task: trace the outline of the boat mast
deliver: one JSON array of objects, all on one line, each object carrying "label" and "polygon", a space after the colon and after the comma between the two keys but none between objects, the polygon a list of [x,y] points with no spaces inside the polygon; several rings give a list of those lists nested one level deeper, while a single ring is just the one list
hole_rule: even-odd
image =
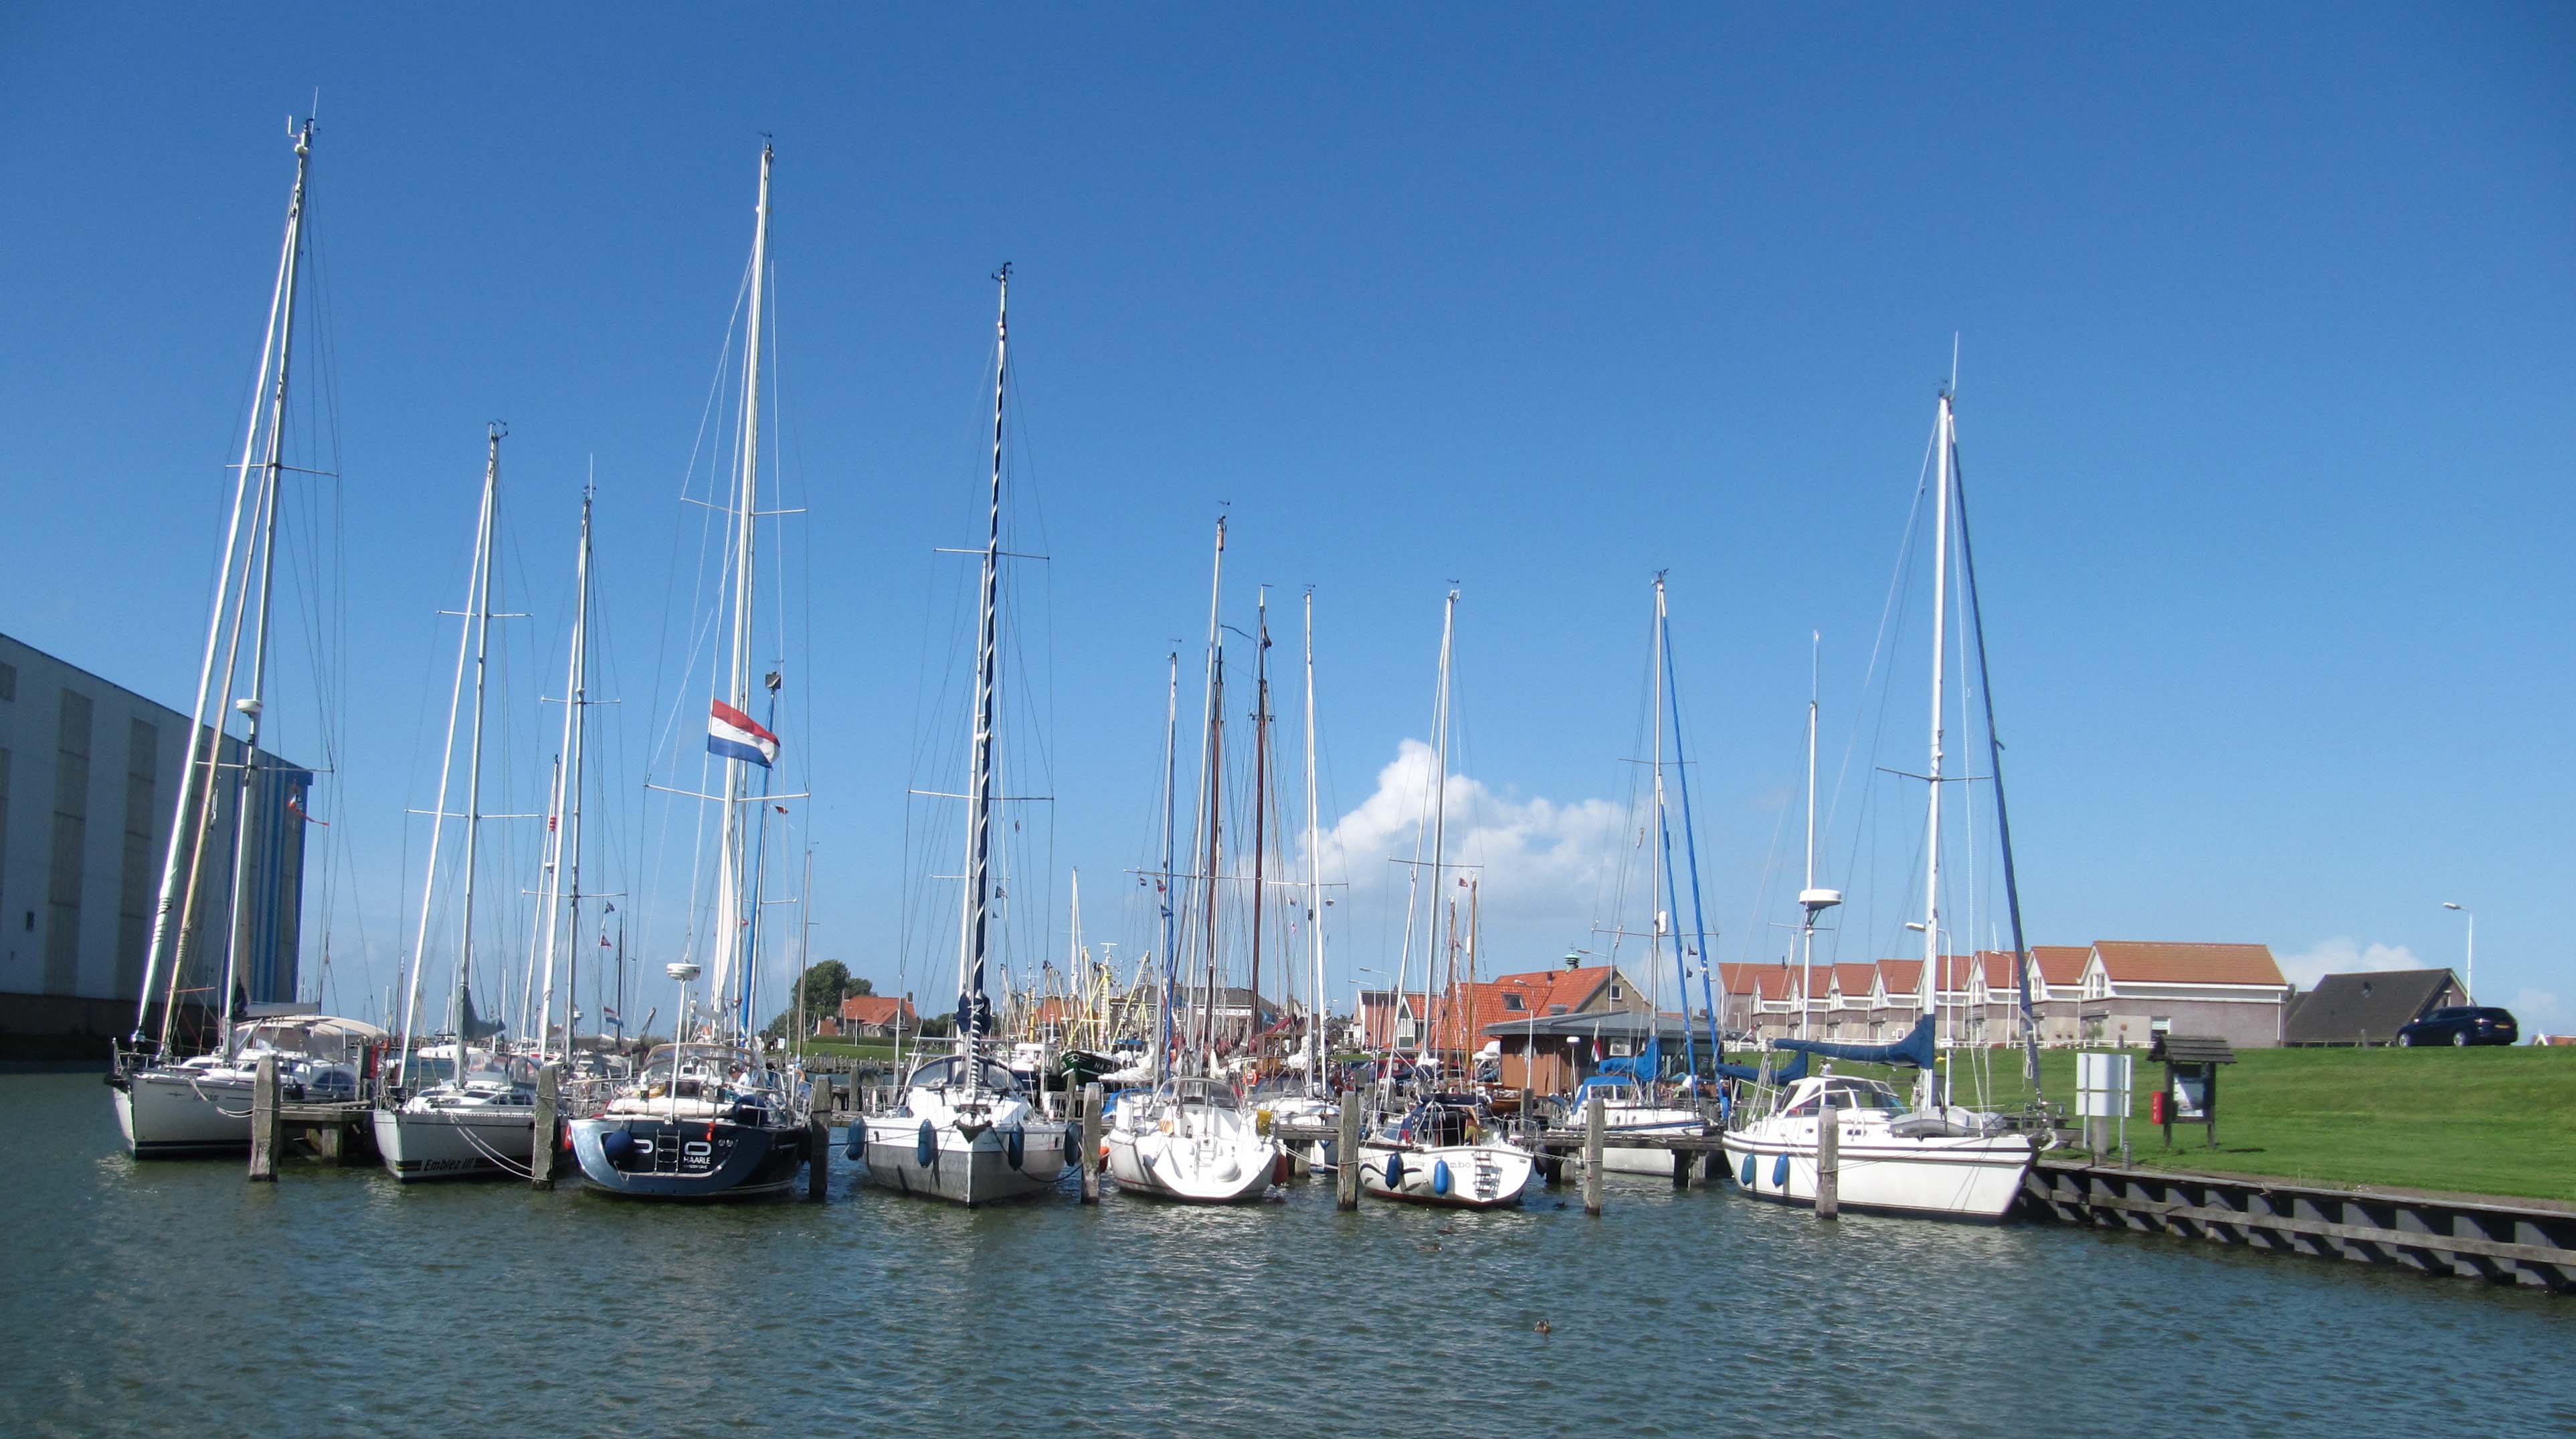
[{"label": "boat mast", "polygon": [[[1657,1016],[1656,1031],[1660,1029],[1659,975],[1660,949],[1667,934],[1672,934],[1680,1001],[1687,1012],[1687,984],[1681,976],[1683,961],[1677,927],[1669,922],[1662,889],[1671,865],[1670,825],[1664,786],[1664,672],[1666,616],[1664,577],[1660,572],[1654,578],[1653,642],[1650,657],[1653,721],[1652,754],[1652,796],[1662,865],[1649,862],[1650,904],[1650,980],[1655,990],[1648,1013]],[[1686,1043],[1689,1031],[1685,1020]]]},{"label": "boat mast", "polygon": [[1256,654],[1256,704],[1254,716],[1254,758],[1255,778],[1250,962],[1247,1037],[1252,1042],[1255,1080],[1261,1077],[1259,987],[1263,909],[1266,901],[1265,874],[1269,697],[1267,683],[1266,656],[1270,643],[1266,623],[1266,585],[1257,591]]},{"label": "boat mast", "polygon": [[1323,1078],[1324,947],[1320,919],[1321,899],[1320,838],[1316,744],[1312,589],[1305,595],[1304,662],[1305,777],[1307,818],[1308,893],[1307,920],[1311,984],[1311,1006],[1307,1027],[1308,1050],[1307,1087],[1310,1096],[1325,1093]]},{"label": "boat mast", "polygon": [[[1925,1015],[1936,1015],[1941,951],[1939,889],[1944,737],[1944,685],[1949,539],[1949,461],[1952,418],[1949,393],[1944,389],[1939,398],[1936,440],[1936,511],[1928,769],[1927,870],[1924,918],[1925,967],[1919,986]],[[1927,1103],[1935,1096],[1934,1069],[1925,1069]]]},{"label": "boat mast", "polygon": [[[156,905],[132,1039],[140,1045],[149,1005],[168,955],[169,993],[156,1049],[168,1050],[188,938],[184,921],[174,936],[171,923],[180,903],[183,862],[188,876],[184,886],[192,901],[203,856],[202,839],[211,821],[212,777],[222,758],[222,704],[212,705],[215,658],[225,626],[235,555],[241,554],[244,501],[252,492],[253,459],[263,429],[255,397],[268,395],[267,456],[260,493],[263,507],[278,478],[277,439],[288,387],[288,364],[313,122],[308,118],[294,135],[297,166],[286,219],[250,424],[246,427],[222,561],[219,565],[199,680]],[[202,764],[195,758],[202,733],[209,748]],[[229,987],[222,1006],[229,1011]]]},{"label": "boat mast", "polygon": [[1175,857],[1177,701],[1178,650],[1167,655],[1169,669],[1164,777],[1163,860],[1159,902],[1162,948],[1162,979],[1152,1060],[1152,1077],[1158,1087],[1168,1074],[1174,1019],[1174,987],[1177,981]]},{"label": "boat mast", "polygon": [[1443,863],[1445,856],[1445,810],[1450,704],[1450,677],[1455,612],[1460,592],[1453,588],[1446,595],[1435,701],[1435,759],[1432,858],[1431,862],[1435,899],[1430,924],[1439,931],[1447,915],[1448,928],[1432,936],[1434,946],[1426,949],[1426,986],[1428,990],[1431,952],[1445,952],[1454,939],[1454,906],[1444,904]]},{"label": "boat mast", "polygon": [[1077,1002],[1082,985],[1083,964],[1078,866],[1070,874],[1071,895],[1065,996],[1060,1029],[1060,1051],[1074,1049],[1083,1009]]},{"label": "boat mast", "polygon": [[[548,1052],[549,1031],[555,1010],[555,979],[558,942],[567,925],[576,936],[579,932],[580,817],[586,721],[586,628],[590,589],[592,494],[587,486],[583,498],[576,570],[576,606],[572,630],[562,750],[565,755],[554,812],[557,817],[549,865],[548,924],[544,950],[538,1030],[538,1063],[544,1063]],[[565,1035],[567,1056],[571,1046],[571,1020],[567,1013]],[[557,912],[569,893],[569,915]]]},{"label": "boat mast", "polygon": [[1217,971],[1216,896],[1218,859],[1221,852],[1218,802],[1222,783],[1219,775],[1222,677],[1222,643],[1220,623],[1221,580],[1225,538],[1225,516],[1218,516],[1212,573],[1207,650],[1206,701],[1203,730],[1201,791],[1204,846],[1196,845],[1206,884],[1202,922],[1207,934],[1207,969],[1202,991],[1200,1024],[1203,1064],[1212,1067],[1214,1052],[1214,987]]},{"label": "boat mast", "polygon": [[466,1071],[468,978],[472,959],[476,861],[480,815],[481,765],[488,658],[489,623],[492,617],[491,581],[497,510],[498,449],[506,431],[496,423],[489,431],[475,608],[470,620],[473,630],[473,706],[469,745],[462,897],[460,907],[460,940],[453,996],[456,1051],[450,1076],[452,1086],[462,1089]]},{"label": "boat mast", "polygon": [[[742,403],[743,421],[735,528],[733,614],[725,692],[727,702],[740,713],[750,714],[753,593],[759,433],[760,364],[773,149],[764,143],[761,159],[747,314]],[[745,760],[729,754],[724,760],[715,943],[716,971],[705,993],[730,997],[734,992],[734,966],[751,962],[745,947],[753,916],[745,913],[743,808],[746,788]],[[740,1013],[725,1013],[725,1039],[747,1027]],[[680,1014],[675,1033],[682,1042],[687,1039],[689,1016]]]},{"label": "boat mast", "polygon": [[999,290],[988,539],[981,560],[975,706],[972,720],[963,925],[961,929],[957,1051],[967,1058],[969,1096],[982,1092],[981,1066],[973,1061],[992,1020],[985,984],[989,911],[990,826],[993,808],[992,755],[996,684],[998,571],[1003,466],[1004,399],[1007,364],[1007,293],[1011,267],[1006,262],[993,276]]}]

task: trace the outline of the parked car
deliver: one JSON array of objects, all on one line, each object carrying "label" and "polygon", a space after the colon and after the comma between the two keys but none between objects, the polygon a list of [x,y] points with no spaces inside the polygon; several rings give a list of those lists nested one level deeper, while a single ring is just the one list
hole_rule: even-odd
[{"label": "parked car", "polygon": [[2518,1041],[2518,1025],[2510,1011],[2497,1007],[2456,1006],[2439,1008],[2397,1030],[2397,1044],[2407,1047],[2431,1045],[2512,1045]]}]

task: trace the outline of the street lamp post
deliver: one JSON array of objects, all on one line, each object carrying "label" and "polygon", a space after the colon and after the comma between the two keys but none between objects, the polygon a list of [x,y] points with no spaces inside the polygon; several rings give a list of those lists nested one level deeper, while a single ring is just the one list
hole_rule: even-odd
[{"label": "street lamp post", "polygon": [[2446,901],[2442,903],[2445,909],[2459,912],[2466,916],[2467,927],[2464,986],[2468,992],[2467,997],[2474,1004],[2474,912],[2459,903]]}]

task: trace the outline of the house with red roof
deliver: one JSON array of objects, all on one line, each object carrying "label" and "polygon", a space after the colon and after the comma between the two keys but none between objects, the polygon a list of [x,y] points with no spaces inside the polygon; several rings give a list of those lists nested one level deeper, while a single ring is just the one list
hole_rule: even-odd
[{"label": "house with red roof", "polygon": [[918,1018],[909,999],[874,995],[852,995],[843,999],[837,1015],[819,1022],[818,1034],[829,1036],[858,1037],[891,1037],[896,1033],[898,1024],[903,1032],[918,1032]]},{"label": "house with red roof", "polygon": [[2144,1048],[2162,1033],[2219,1036],[2239,1048],[2280,1045],[2290,989],[2267,945],[2256,943],[2097,941],[2089,949],[2077,988],[2077,1038],[2080,1043]]}]

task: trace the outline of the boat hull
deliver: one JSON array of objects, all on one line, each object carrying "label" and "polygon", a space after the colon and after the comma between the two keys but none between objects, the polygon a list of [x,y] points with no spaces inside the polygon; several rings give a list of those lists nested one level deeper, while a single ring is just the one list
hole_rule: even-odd
[{"label": "boat hull", "polygon": [[436,1109],[377,1109],[372,1116],[375,1144],[387,1170],[405,1182],[439,1179],[526,1177],[532,1163],[535,1128],[533,1111],[512,1107]]},{"label": "boat hull", "polygon": [[1518,1205],[1535,1175],[1534,1156],[1510,1145],[1492,1141],[1468,1145],[1396,1146],[1362,1142],[1359,1167],[1362,1191],[1378,1198],[1444,1207],[1497,1208]]},{"label": "boat hull", "polygon": [[1067,1130],[1059,1123],[1027,1124],[1022,1130],[1022,1151],[1017,1165],[1012,1162],[1006,1130],[988,1127],[970,1136],[953,1126],[933,1126],[925,1163],[921,1120],[901,1116],[859,1121],[864,1140],[853,1148],[864,1161],[864,1182],[900,1193],[941,1199],[971,1207],[1028,1197],[1052,1190],[1067,1168],[1069,1154]]},{"label": "boat hull", "polygon": [[1248,1143],[1194,1143],[1185,1137],[1149,1132],[1141,1134],[1113,1131],[1106,1141],[1109,1174],[1122,1189],[1184,1202],[1219,1204],[1259,1200],[1271,1186],[1278,1167],[1279,1145],[1264,1138]]},{"label": "boat hull", "polygon": [[[588,1185],[602,1192],[639,1199],[706,1200],[749,1198],[786,1192],[809,1157],[805,1128],[737,1123],[729,1120],[638,1116],[605,1116],[575,1121],[570,1127],[574,1156]],[[810,1156],[811,1163],[828,1164],[828,1150]]]},{"label": "boat hull", "polygon": [[[2000,1221],[2018,1200],[2033,1155],[2028,1139],[2015,1135],[1907,1139],[1855,1127],[1839,1138],[1838,1204],[1853,1211],[1986,1222]],[[1740,1191],[1766,1201],[1813,1207],[1816,1196],[1816,1144],[1812,1122],[1777,1132],[1731,1131],[1722,1140],[1729,1176]]]},{"label": "boat hull", "polygon": [[[1624,1114],[1613,1106],[1605,1116],[1605,1134],[1612,1137],[1623,1136],[1668,1138],[1705,1135],[1708,1127],[1705,1117],[1694,1111],[1666,1108],[1635,1108]],[[1672,1174],[1675,1162],[1671,1149],[1604,1145],[1602,1154],[1603,1166],[1606,1172],[1662,1177]]]},{"label": "boat hull", "polygon": [[245,1081],[144,1070],[112,1084],[117,1119],[129,1152],[138,1158],[149,1158],[246,1154],[250,1147],[251,1085]]}]

